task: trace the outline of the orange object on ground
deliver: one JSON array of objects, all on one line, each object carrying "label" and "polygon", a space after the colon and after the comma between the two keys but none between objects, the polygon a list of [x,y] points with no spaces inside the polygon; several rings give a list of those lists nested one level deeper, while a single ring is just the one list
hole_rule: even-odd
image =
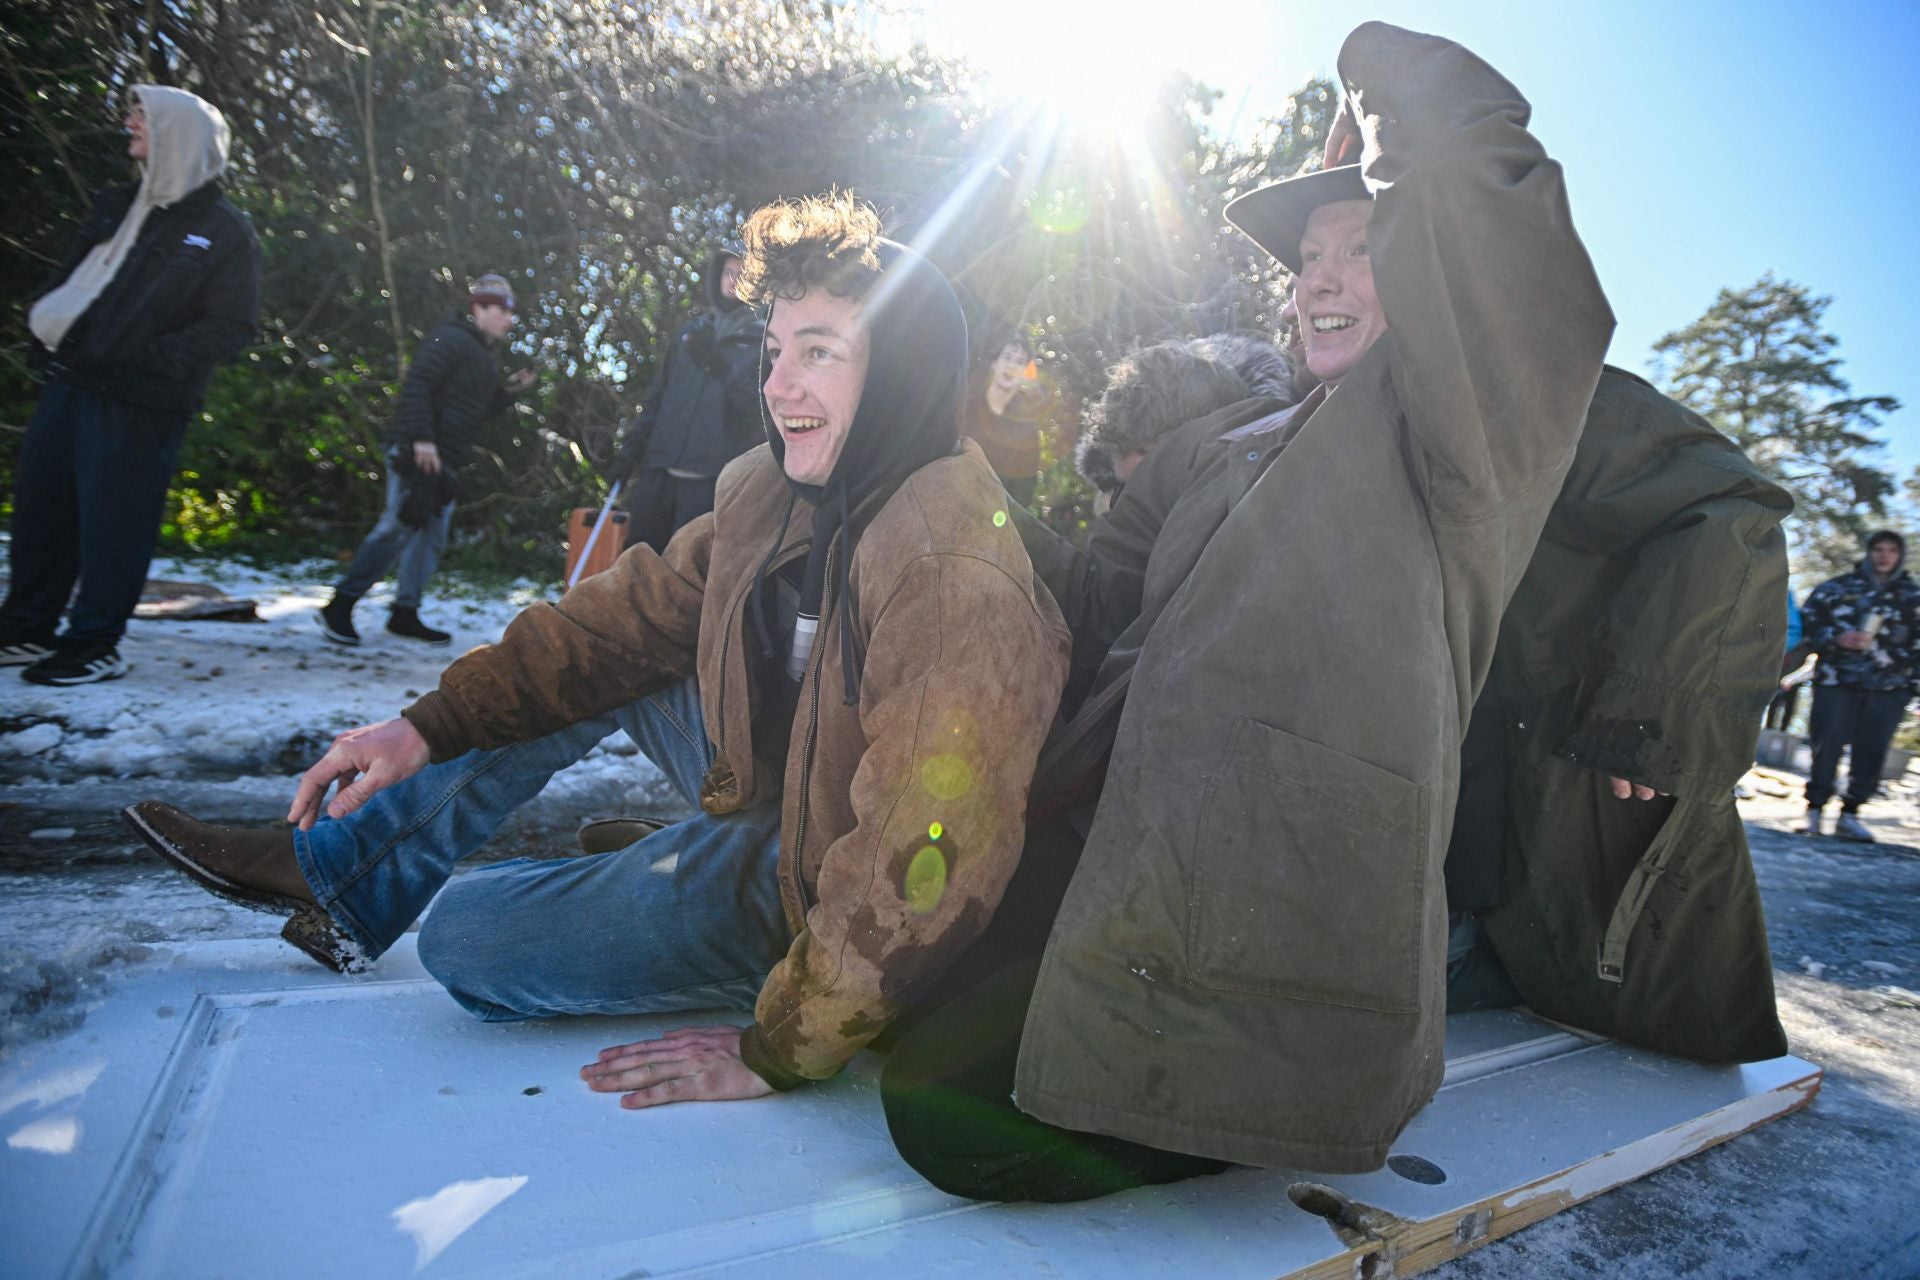
[{"label": "orange object on ground", "polygon": [[[629,513],[617,509],[612,511],[593,548],[580,577],[585,578],[610,568],[627,545]],[[568,521],[567,552],[563,581],[572,582],[576,566],[600,515],[600,508],[574,508]]]}]

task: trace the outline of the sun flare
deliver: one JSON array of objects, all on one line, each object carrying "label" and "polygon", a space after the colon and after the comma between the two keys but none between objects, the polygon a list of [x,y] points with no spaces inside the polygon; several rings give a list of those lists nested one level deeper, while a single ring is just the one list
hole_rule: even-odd
[{"label": "sun flare", "polygon": [[972,3],[948,5],[927,14],[927,41],[932,48],[960,56],[981,75],[989,92],[1022,101],[1071,121],[1077,129],[1123,133],[1141,121],[1166,78],[1180,67],[1166,30],[1158,24],[1122,20],[1111,5],[1084,0],[976,0]]}]

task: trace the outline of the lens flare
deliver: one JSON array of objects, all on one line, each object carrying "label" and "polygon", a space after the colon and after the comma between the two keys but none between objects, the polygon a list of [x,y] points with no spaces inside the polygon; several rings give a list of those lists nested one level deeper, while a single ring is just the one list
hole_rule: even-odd
[{"label": "lens flare", "polygon": [[917,914],[925,915],[935,910],[944,894],[947,882],[947,862],[942,852],[931,844],[920,848],[909,864],[905,877],[904,895],[910,909]]}]

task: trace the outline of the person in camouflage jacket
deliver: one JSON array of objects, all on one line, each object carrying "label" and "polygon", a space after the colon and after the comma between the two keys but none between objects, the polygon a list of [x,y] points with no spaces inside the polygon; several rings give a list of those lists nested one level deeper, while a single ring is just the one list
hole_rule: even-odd
[{"label": "person in camouflage jacket", "polygon": [[1891,739],[1920,680],[1920,588],[1904,569],[1905,540],[1893,530],[1880,530],[1868,537],[1866,557],[1854,571],[1826,581],[1810,594],[1803,607],[1803,639],[1819,656],[1809,734],[1813,749],[1813,763],[1806,790],[1808,834],[1822,833],[1822,810],[1832,795],[1840,755],[1851,747],[1848,784],[1834,833],[1845,839],[1868,842],[1874,838],[1857,816],[1859,808],[1875,793]]}]

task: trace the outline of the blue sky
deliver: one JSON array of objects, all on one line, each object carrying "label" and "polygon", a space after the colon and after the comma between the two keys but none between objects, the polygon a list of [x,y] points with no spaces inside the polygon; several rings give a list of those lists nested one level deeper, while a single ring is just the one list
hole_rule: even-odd
[{"label": "blue sky", "polygon": [[1343,34],[1365,15],[1459,39],[1508,75],[1535,104],[1534,130],[1567,168],[1574,214],[1620,319],[1611,359],[1643,373],[1652,341],[1703,312],[1722,286],[1744,286],[1770,270],[1835,299],[1826,317],[1856,394],[1893,394],[1907,406],[1884,424],[1892,448],[1882,460],[1904,475],[1920,465],[1920,215],[1920,4],[1632,3],[1589,6],[1492,3],[1386,3],[1368,7],[1267,4],[1237,11],[1240,33],[1224,43],[1217,66],[1187,69],[1225,92],[1221,115],[1257,117],[1315,72],[1330,72]]}]

